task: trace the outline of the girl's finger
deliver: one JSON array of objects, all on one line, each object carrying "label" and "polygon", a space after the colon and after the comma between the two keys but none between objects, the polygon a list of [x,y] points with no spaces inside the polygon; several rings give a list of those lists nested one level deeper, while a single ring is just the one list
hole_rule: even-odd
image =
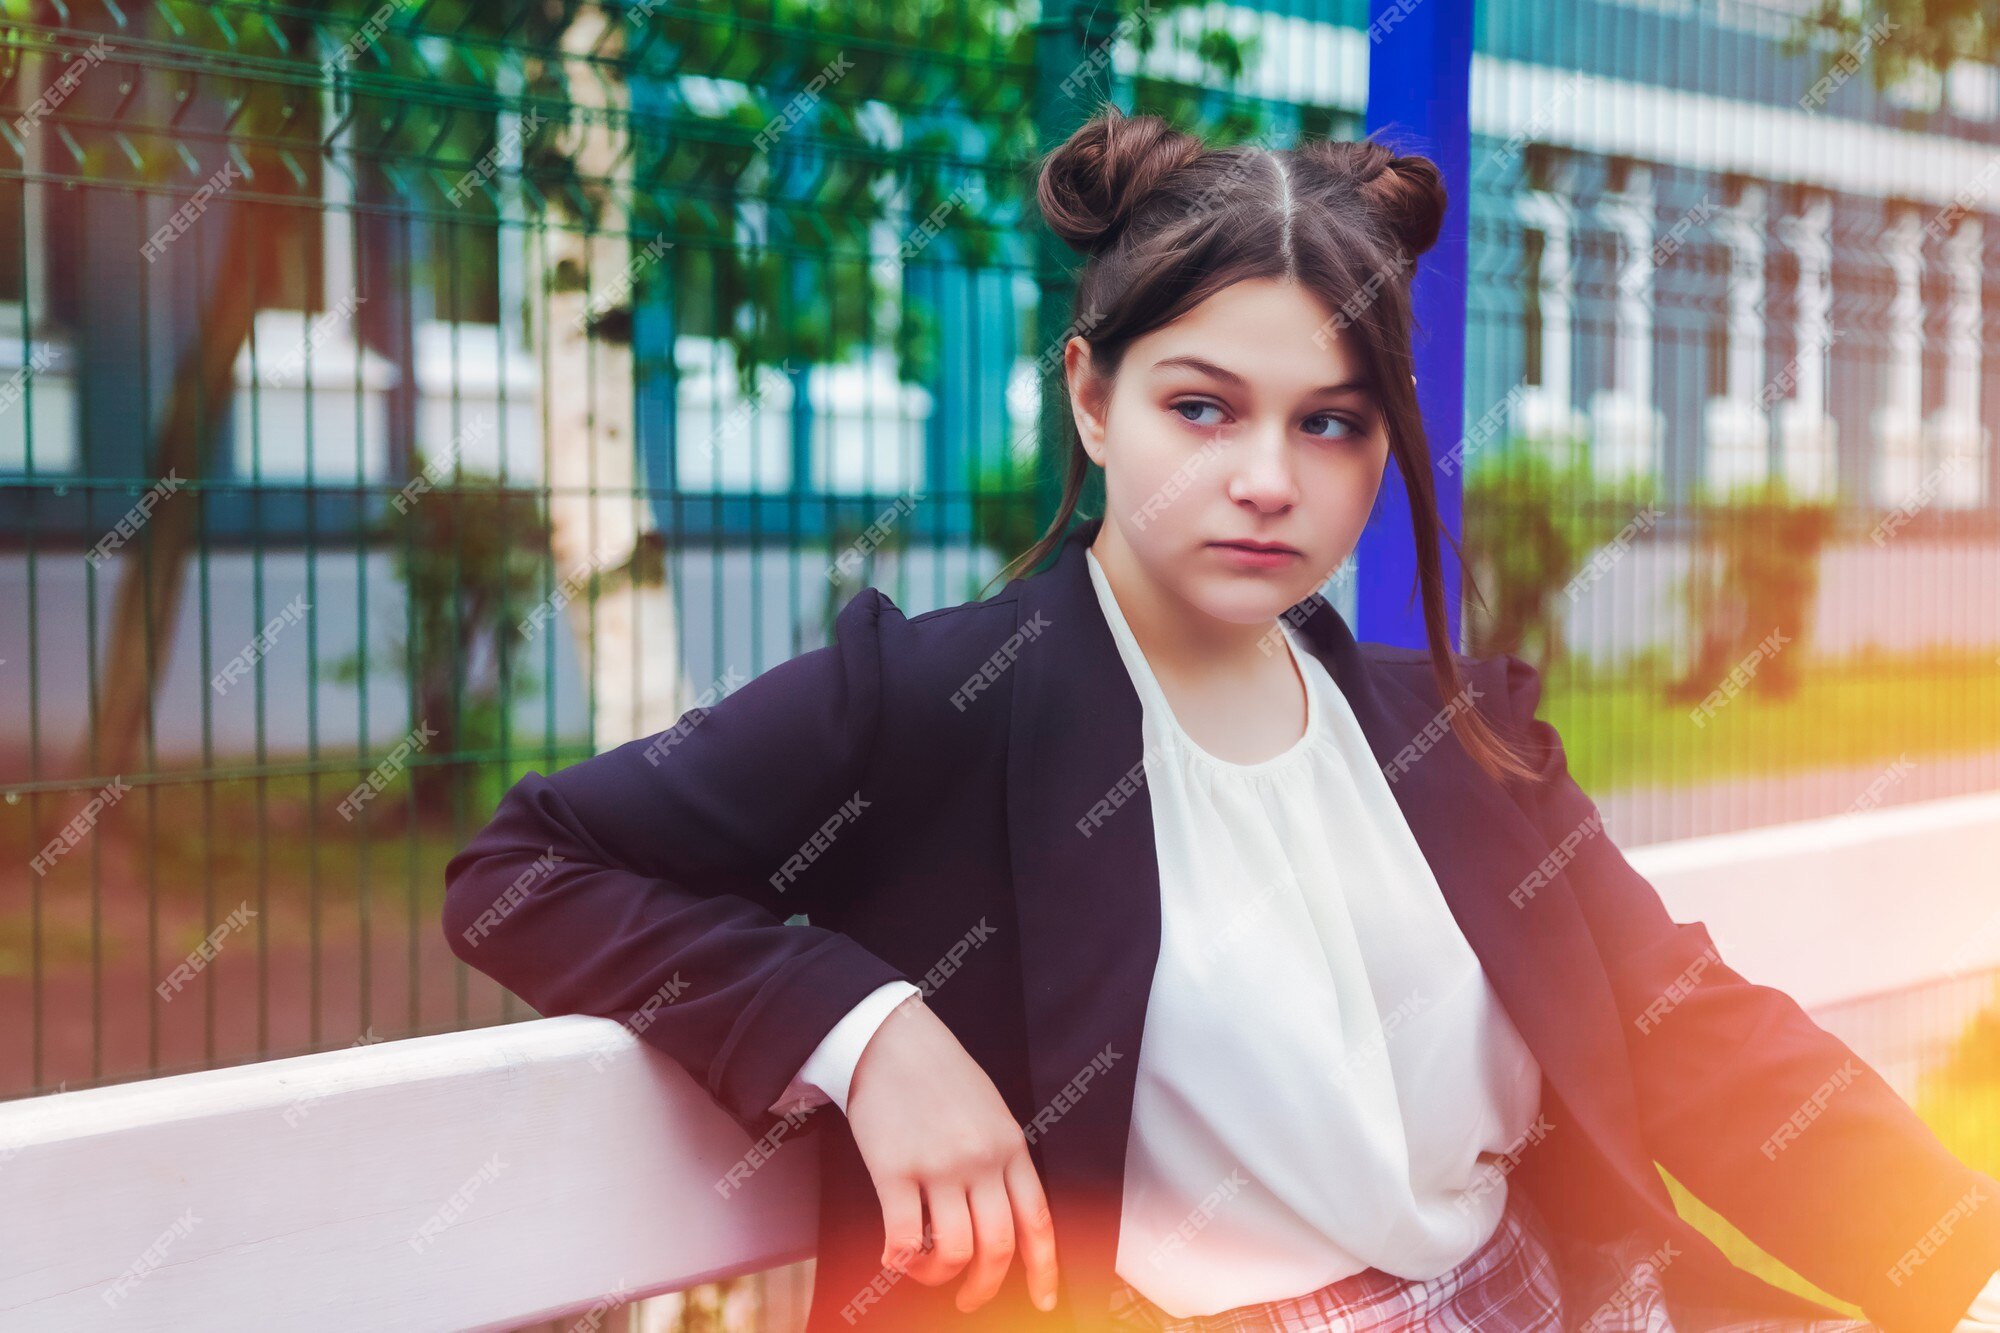
[{"label": "girl's finger", "polygon": [[973,1182],[968,1194],[975,1252],[967,1278],[957,1297],[957,1306],[963,1312],[969,1312],[990,1300],[999,1290],[1015,1251],[1014,1222],[1008,1189],[999,1171],[990,1171]]},{"label": "girl's finger", "polygon": [[973,1255],[973,1237],[968,1203],[964,1186],[953,1180],[921,1185],[929,1222],[931,1249],[910,1273],[928,1285],[940,1285],[960,1272]]},{"label": "girl's finger", "polygon": [[884,1231],[883,1266],[903,1273],[920,1257],[923,1243],[923,1209],[921,1192],[916,1180],[901,1178],[878,1183],[878,1194],[883,1208]]},{"label": "girl's finger", "polygon": [[1050,1209],[1025,1142],[1017,1155],[1008,1162],[1002,1173],[1013,1209],[1016,1240],[1030,1294],[1040,1309],[1052,1309],[1058,1296],[1057,1256]]}]

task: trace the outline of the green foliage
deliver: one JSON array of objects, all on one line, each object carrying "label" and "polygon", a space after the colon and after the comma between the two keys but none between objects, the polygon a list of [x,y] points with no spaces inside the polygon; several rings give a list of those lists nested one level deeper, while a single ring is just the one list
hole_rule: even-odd
[{"label": "green foliage", "polygon": [[2000,61],[2000,18],[1986,0],[1833,0],[1822,0],[1802,15],[1780,48],[1789,56],[1818,51],[1820,76],[1830,75],[1856,61],[1866,64],[1878,92],[1906,79],[1935,77],[1960,60],[1992,64]]},{"label": "green foliage", "polygon": [[1591,556],[1647,510],[1655,491],[1650,478],[1608,483],[1597,480],[1588,461],[1588,443],[1580,437],[1549,441],[1513,437],[1474,454],[1464,479],[1465,551],[1478,592],[1488,603],[1470,602],[1466,614],[1467,652],[1480,656],[1503,651],[1520,653],[1552,671],[1567,655],[1561,632],[1566,589]]},{"label": "green foliage", "polygon": [[[453,485],[415,483],[387,501],[370,535],[390,556],[406,598],[404,631],[388,635],[372,666],[409,682],[411,715],[437,734],[425,746],[426,757],[501,751],[508,704],[539,688],[532,657],[549,643],[541,636],[561,631],[561,604],[586,593],[573,576],[550,579],[550,528],[536,493],[503,487],[491,476],[465,469]],[[448,814],[455,785],[483,766],[477,758],[464,765],[420,762],[410,770],[420,816]],[[334,663],[332,679],[358,682],[371,663],[360,650]],[[430,470],[420,452],[415,465],[420,480],[436,472],[441,484],[451,477],[448,461]],[[499,791],[468,792],[478,810]]]},{"label": "green foliage", "polygon": [[[998,553],[1002,561],[1013,560],[1037,540],[1049,517],[1041,513],[1036,478],[1038,458],[1005,445],[984,453],[976,464],[972,485],[973,540],[976,547]],[[968,597],[979,597],[983,580],[973,579]]]},{"label": "green foliage", "polygon": [[1720,498],[1698,501],[1691,507],[1693,541],[1690,570],[1680,589],[1696,645],[1686,674],[1669,690],[1669,698],[1684,700],[1707,696],[1775,630],[1783,636],[1782,646],[1760,655],[1747,688],[1770,698],[1789,698],[1799,687],[1823,547],[1833,525],[1832,505],[1795,496],[1778,478],[1739,487]]},{"label": "green foliage", "polygon": [[[927,266],[1025,267],[1024,230],[1035,216],[1033,160],[1044,149],[1037,119],[1052,92],[1037,61],[1038,7],[1021,0],[943,6],[922,0],[845,10],[832,31],[823,7],[800,0],[774,0],[751,20],[730,11],[661,6],[628,38],[623,71],[653,79],[696,70],[730,91],[719,100],[668,99],[649,115],[633,159],[634,233],[664,232],[676,242],[674,290],[694,297],[682,330],[730,342],[739,371],[787,360],[832,364],[871,346],[891,346],[905,381],[924,382],[940,364],[945,325],[923,285],[905,285],[909,273]],[[1181,6],[1167,0],[1143,7],[1153,19],[1135,22],[1136,2],[1094,16],[1142,58],[1132,109],[1172,115],[1181,123],[1229,140],[1260,133],[1261,120],[1239,108],[1214,113],[1215,91],[1241,77],[1255,42],[1203,24],[1188,31],[1159,20]],[[1196,85],[1150,80],[1142,67],[1153,54],[1192,57],[1209,76]],[[742,244],[743,208],[755,205],[764,244]],[[896,237],[896,251],[883,253],[883,225]],[[892,324],[879,324],[880,312],[899,308]],[[883,109],[897,113],[888,134]]]}]

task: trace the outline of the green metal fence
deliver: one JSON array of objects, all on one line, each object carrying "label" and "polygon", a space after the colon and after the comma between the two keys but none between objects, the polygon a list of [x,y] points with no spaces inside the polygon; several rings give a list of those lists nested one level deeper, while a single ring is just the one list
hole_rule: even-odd
[{"label": "green metal fence", "polygon": [[24,6],[4,33],[11,134],[0,128],[0,340],[18,363],[0,486],[18,617],[4,830],[14,884],[5,926],[5,1093],[51,1091],[522,1015],[508,998],[453,963],[435,929],[442,866],[513,779],[671,724],[687,706],[816,643],[844,598],[877,581],[911,611],[972,596],[1047,516],[1050,481],[1035,470],[1047,356],[1068,322],[1066,261],[1028,227],[1033,146],[1068,131],[1140,47],[1176,73],[1146,80],[1149,100],[1194,122],[1352,131],[1355,107],[1278,107],[1216,92],[1236,41],[1213,24],[1155,34],[1150,19],[993,5],[822,11],[796,4],[721,13],[668,5],[532,7],[412,3],[373,5],[159,4],[144,10]]}]

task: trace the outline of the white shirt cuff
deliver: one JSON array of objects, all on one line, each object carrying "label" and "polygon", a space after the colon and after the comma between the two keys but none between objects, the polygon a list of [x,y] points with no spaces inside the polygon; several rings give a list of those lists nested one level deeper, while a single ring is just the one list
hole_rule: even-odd
[{"label": "white shirt cuff", "polygon": [[1976,1297],[1966,1313],[1966,1317],[1957,1327],[1967,1333],[1982,1333],[1989,1328],[2000,1329],[2000,1272],[1996,1272]]},{"label": "white shirt cuff", "polygon": [[900,978],[882,985],[865,997],[838,1021],[806,1060],[780,1098],[769,1108],[773,1113],[785,1114],[787,1108],[806,1109],[833,1101],[845,1115],[853,1072],[868,1042],[890,1013],[910,995],[922,993],[919,987]]}]

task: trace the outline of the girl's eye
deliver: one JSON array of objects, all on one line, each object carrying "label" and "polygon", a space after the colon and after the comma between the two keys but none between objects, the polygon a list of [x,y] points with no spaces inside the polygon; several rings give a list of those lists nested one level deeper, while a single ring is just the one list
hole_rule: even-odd
[{"label": "girl's eye", "polygon": [[[1339,432],[1320,435],[1320,438],[1333,439],[1343,439],[1352,438],[1363,433],[1360,426],[1345,418],[1324,413],[1308,419],[1308,424],[1314,421],[1330,422],[1339,427]],[[1311,430],[1307,433],[1320,434]]]},{"label": "girl's eye", "polygon": [[[1367,434],[1361,425],[1347,418],[1326,413],[1307,418],[1308,433],[1328,440],[1341,440],[1357,438]],[[1196,413],[1211,410],[1221,414],[1225,410],[1213,402],[1189,399],[1170,404],[1170,410],[1180,414],[1188,424],[1199,426],[1219,425],[1219,421],[1203,421],[1186,414],[1191,410]],[[1310,429],[1313,422],[1330,422],[1338,429],[1328,432]]]},{"label": "girl's eye", "polygon": [[[1170,405],[1170,410],[1180,413],[1184,409],[1209,410],[1222,411],[1218,404],[1198,400],[1184,400]],[[1214,425],[1220,423],[1213,421],[1197,421],[1184,416],[1183,419],[1194,425]]]}]

